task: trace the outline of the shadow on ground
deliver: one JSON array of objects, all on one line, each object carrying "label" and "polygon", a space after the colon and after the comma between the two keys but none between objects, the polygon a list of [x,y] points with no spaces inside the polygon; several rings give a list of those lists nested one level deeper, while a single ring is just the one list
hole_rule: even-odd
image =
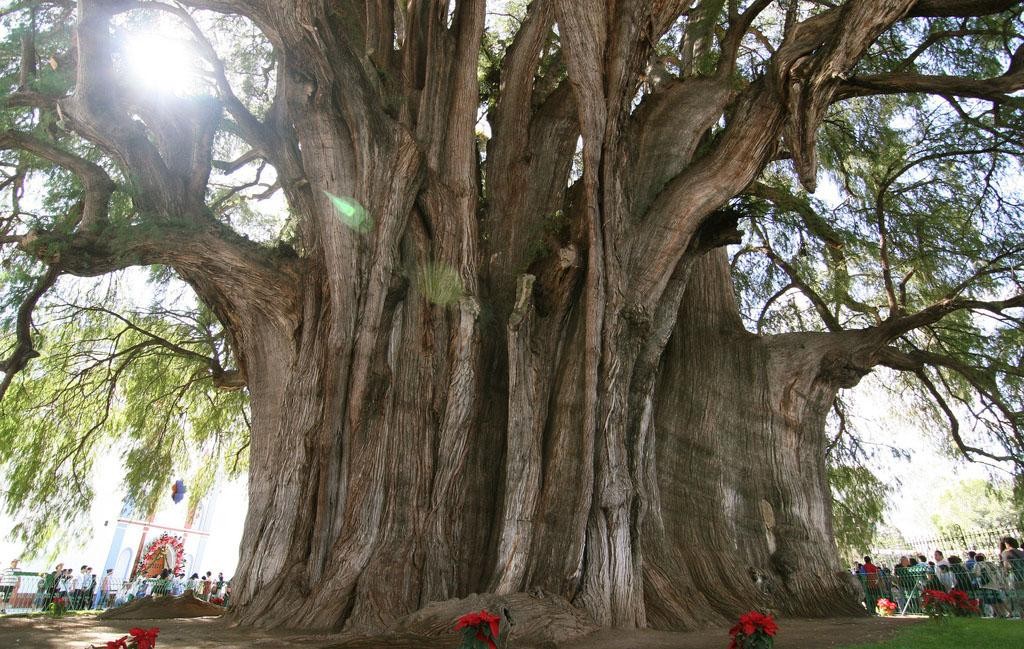
[{"label": "shadow on ground", "polygon": [[[121,637],[133,626],[160,627],[158,649],[450,649],[457,647],[458,639],[454,634],[449,638],[427,638],[410,635],[369,638],[355,638],[342,635],[304,634],[283,631],[241,629],[220,618],[177,619],[117,621],[83,617],[59,619],[0,617],[0,647],[7,649],[85,649],[91,644],[102,647],[106,641]],[[775,649],[826,649],[852,644],[883,640],[917,620],[894,618],[823,619],[780,619],[780,630]],[[605,630],[568,642],[532,649],[725,649],[729,643],[726,629],[712,629],[690,633]],[[513,636],[509,649],[531,649],[516,643]]]}]

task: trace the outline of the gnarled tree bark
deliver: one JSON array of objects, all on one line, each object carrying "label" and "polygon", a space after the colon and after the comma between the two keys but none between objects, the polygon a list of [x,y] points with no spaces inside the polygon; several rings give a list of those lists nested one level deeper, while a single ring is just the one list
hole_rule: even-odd
[{"label": "gnarled tree bark", "polygon": [[[830,103],[857,95],[929,88],[985,98],[1021,89],[1019,71],[993,81],[849,76],[878,35],[908,16],[1003,10],[1005,3],[854,0],[789,25],[761,78],[735,83],[736,47],[766,2],[752,2],[734,16],[717,72],[701,75],[685,70],[634,104],[653,45],[691,3],[535,0],[506,55],[484,162],[477,147],[478,57],[485,16],[484,0],[389,2],[195,1],[184,4],[245,15],[261,28],[277,52],[276,99],[260,120],[232,94],[222,64],[213,64],[219,99],[180,99],[173,110],[127,90],[111,70],[110,21],[135,4],[119,0],[79,0],[76,92],[60,99],[25,92],[10,100],[60,112],[68,126],[129,172],[128,194],[153,225],[113,227],[105,218],[112,182],[97,165],[14,134],[0,135],[0,146],[29,150],[84,177],[86,209],[70,234],[35,232],[18,244],[62,273],[91,275],[134,264],[164,264],[175,269],[224,322],[252,399],[250,504],[233,595],[233,611],[241,623],[376,630],[433,601],[489,590],[501,593],[542,590],[582,606],[599,624],[675,628],[719,622],[749,607],[768,607],[794,615],[856,611],[835,572],[825,457],[824,419],[837,393],[887,357],[887,345],[921,314],[902,315],[872,329],[761,337],[743,330],[722,249],[737,239],[735,213],[724,207],[785,150],[808,188],[816,178],[815,133]],[[224,112],[258,157],[273,165],[298,226],[297,250],[256,246],[214,219],[203,195],[213,166],[210,146]],[[563,76],[543,85],[534,78],[557,23]],[[461,298],[449,303],[430,294],[432,267],[459,279]],[[331,195],[358,203],[372,219],[372,228],[339,220]],[[582,177],[568,182],[578,139],[582,139]],[[163,7],[197,34],[201,31],[180,7]],[[59,235],[68,238],[58,256],[43,244]]]}]

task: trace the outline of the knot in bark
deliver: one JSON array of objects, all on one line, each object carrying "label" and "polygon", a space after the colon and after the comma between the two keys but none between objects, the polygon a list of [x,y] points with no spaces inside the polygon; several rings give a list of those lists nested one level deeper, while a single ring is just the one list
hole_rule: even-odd
[{"label": "knot in bark", "polygon": [[818,376],[822,379],[833,383],[842,388],[851,388],[856,386],[862,378],[871,371],[871,366],[866,367],[847,356],[833,356],[824,358]]},{"label": "knot in bark", "polygon": [[634,335],[643,337],[652,329],[653,315],[647,307],[641,304],[633,304],[624,307],[621,312],[622,321],[627,325],[624,329]]}]

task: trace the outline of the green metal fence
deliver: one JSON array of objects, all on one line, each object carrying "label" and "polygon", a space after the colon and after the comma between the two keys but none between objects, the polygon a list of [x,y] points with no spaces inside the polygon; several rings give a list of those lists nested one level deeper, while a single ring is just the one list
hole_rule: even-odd
[{"label": "green metal fence", "polygon": [[111,608],[125,604],[137,598],[149,595],[180,595],[191,588],[198,596],[218,604],[227,605],[230,595],[230,582],[213,582],[208,589],[199,580],[138,578],[132,581],[112,579],[105,583],[93,581],[84,584],[80,581],[56,579],[53,574],[19,571],[5,574],[0,581],[0,611],[10,614],[45,611],[52,610],[54,604],[67,611]]},{"label": "green metal fence", "polygon": [[1024,617],[1024,559],[1000,561],[997,554],[995,560],[962,562],[954,555],[954,562],[948,563],[944,560],[934,565],[924,562],[913,565],[898,565],[892,568],[887,565],[874,566],[878,572],[859,572],[858,576],[862,588],[865,608],[872,613],[878,612],[879,602],[884,599],[897,604],[894,614],[903,615],[923,614],[924,610],[924,593],[929,590],[947,592],[958,590],[965,592],[969,598],[977,601],[983,616],[1013,616]]}]

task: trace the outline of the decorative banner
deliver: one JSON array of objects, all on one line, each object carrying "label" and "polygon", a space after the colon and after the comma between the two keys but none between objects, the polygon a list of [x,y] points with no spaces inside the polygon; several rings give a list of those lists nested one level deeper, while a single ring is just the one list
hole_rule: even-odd
[{"label": "decorative banner", "polygon": [[172,499],[175,504],[180,503],[183,498],[186,491],[185,485],[182,479],[178,479],[172,487]]},{"label": "decorative banner", "polygon": [[184,543],[182,538],[164,533],[148,544],[144,553],[137,566],[137,573],[145,577],[158,577],[164,569],[169,569],[174,575],[182,574],[185,569]]}]

